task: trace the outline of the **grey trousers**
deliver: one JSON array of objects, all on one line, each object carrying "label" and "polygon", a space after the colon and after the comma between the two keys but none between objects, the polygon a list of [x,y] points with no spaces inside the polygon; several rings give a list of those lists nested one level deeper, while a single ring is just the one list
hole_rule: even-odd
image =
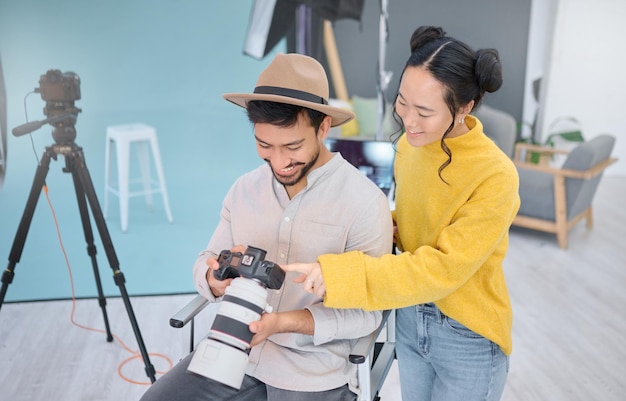
[{"label": "grey trousers", "polygon": [[241,388],[238,390],[187,371],[187,367],[193,354],[190,354],[176,365],[168,372],[153,383],[142,397],[140,401],[226,401],[230,400],[247,401],[260,401],[264,400],[271,401],[356,401],[357,395],[350,391],[347,384],[341,387],[321,392],[299,392],[279,389],[268,385],[250,376],[245,375]]}]

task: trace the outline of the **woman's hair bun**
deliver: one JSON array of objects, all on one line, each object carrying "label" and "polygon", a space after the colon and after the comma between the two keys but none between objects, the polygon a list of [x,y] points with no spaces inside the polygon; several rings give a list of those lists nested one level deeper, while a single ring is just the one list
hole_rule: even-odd
[{"label": "woman's hair bun", "polygon": [[480,49],[476,51],[476,62],[475,66],[476,82],[482,90],[490,93],[496,91],[501,87],[503,82],[501,61],[500,60],[498,51],[495,49],[489,48],[491,49]]},{"label": "woman's hair bun", "polygon": [[410,44],[411,52],[413,52],[417,49],[434,40],[440,39],[445,37],[446,33],[443,29],[439,27],[429,26],[421,26],[415,30],[411,37]]}]

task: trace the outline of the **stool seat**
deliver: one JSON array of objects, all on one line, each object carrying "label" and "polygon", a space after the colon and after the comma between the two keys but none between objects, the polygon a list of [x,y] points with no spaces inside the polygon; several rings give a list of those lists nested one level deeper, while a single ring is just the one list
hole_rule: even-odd
[{"label": "stool seat", "polygon": [[[127,232],[129,212],[129,197],[144,195],[148,206],[152,208],[152,193],[161,193],[168,222],[173,223],[172,215],[170,209],[155,127],[140,123],[133,124],[109,126],[106,132],[104,216],[108,215],[109,193],[113,194],[119,197],[121,227],[123,232]],[[130,191],[130,184],[136,180],[130,180],[130,156],[132,144],[135,144],[141,173],[142,190]],[[111,183],[111,174],[113,153],[111,149],[114,144],[117,155],[117,185]],[[157,179],[153,179],[151,175],[151,167],[150,152],[157,174]]]}]

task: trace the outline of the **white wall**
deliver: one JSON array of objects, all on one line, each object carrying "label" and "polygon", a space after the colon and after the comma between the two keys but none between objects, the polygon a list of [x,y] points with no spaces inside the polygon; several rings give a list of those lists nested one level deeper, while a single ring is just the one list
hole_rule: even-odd
[{"label": "white wall", "polygon": [[545,80],[543,88],[541,120],[541,134],[545,137],[550,124],[560,116],[573,116],[581,122],[585,139],[590,139],[601,133],[609,133],[615,135],[617,139],[613,155],[621,160],[607,170],[606,175],[626,175],[626,112],[624,106],[624,95],[626,91],[626,53],[624,43],[626,36],[626,0],[557,0],[553,37],[547,62]]},{"label": "white wall", "polygon": [[549,59],[550,46],[551,42],[545,38],[552,38],[554,16],[556,9],[556,4],[558,0],[532,0],[531,5],[527,55],[526,62],[526,68],[521,135],[524,139],[529,139],[532,134],[532,125],[535,119],[536,114],[541,111],[539,106],[539,102],[535,98],[533,92],[533,81],[539,78],[543,78],[546,73],[547,60]]}]

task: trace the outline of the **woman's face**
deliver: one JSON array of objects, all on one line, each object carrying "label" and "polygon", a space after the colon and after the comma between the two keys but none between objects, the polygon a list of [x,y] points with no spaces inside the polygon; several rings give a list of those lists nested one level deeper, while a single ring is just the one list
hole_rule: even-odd
[{"label": "woman's face", "polygon": [[[439,142],[452,122],[452,115],[444,99],[444,86],[421,66],[406,67],[401,80],[399,90],[395,105],[397,113],[400,117],[406,130],[406,136],[410,145],[417,147],[424,146],[434,142]],[[447,137],[454,137],[469,131],[464,124],[458,124],[458,120],[464,118],[466,114],[457,114],[453,130]]]}]

